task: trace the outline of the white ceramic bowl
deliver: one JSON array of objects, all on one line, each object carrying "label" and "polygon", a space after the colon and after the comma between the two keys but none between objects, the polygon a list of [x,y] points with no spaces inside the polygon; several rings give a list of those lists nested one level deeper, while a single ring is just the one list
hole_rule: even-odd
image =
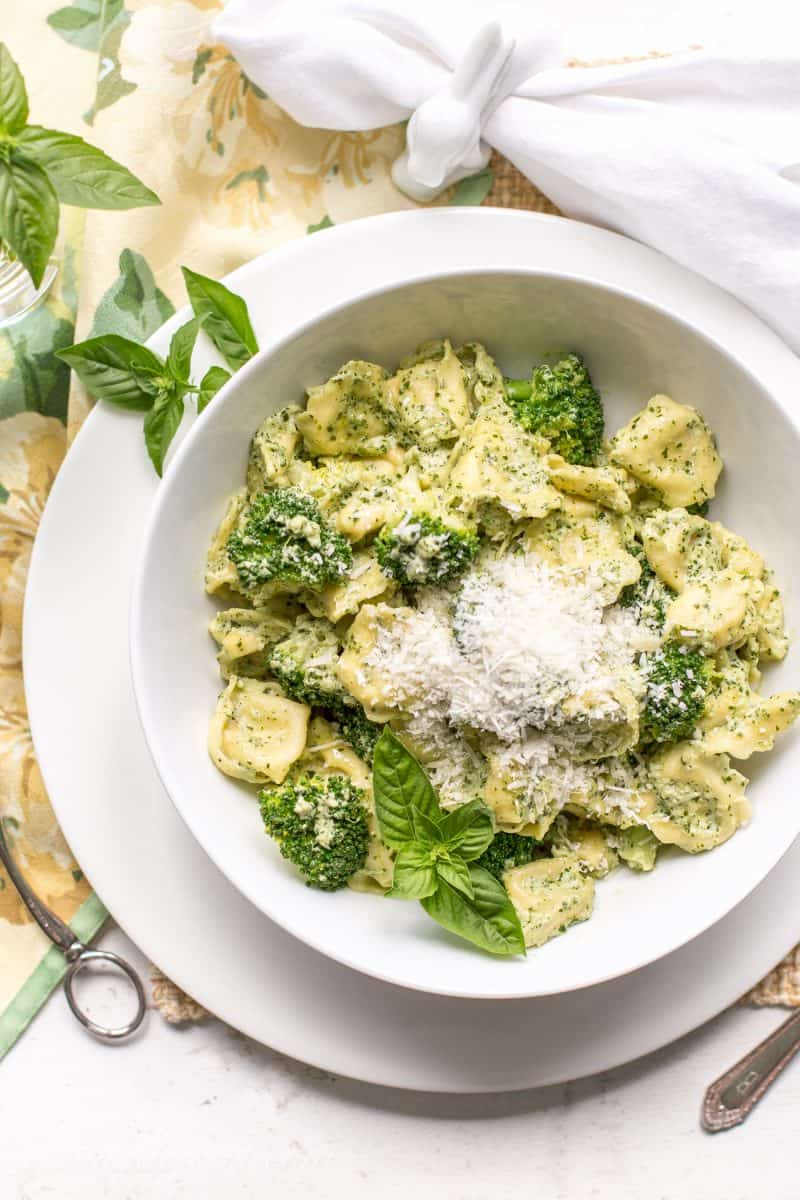
[{"label": "white ceramic bowl", "polygon": [[[506,998],[551,994],[589,986],[639,968],[679,947],[720,919],[759,883],[800,832],[800,811],[793,783],[800,741],[789,733],[773,754],[744,766],[752,778],[753,822],[713,853],[694,857],[667,853],[651,875],[620,870],[598,885],[594,917],[521,960],[496,960],[451,937],[428,919],[416,904],[350,893],[325,894],[306,888],[263,832],[252,788],[222,776],[208,759],[205,733],[221,685],[207,625],[217,606],[203,592],[204,553],[230,493],[242,485],[250,437],[265,415],[295,400],[352,356],[392,365],[416,343],[444,334],[454,341],[482,340],[510,375],[523,375],[542,353],[574,348],[585,356],[606,407],[608,429],[620,426],[657,391],[701,408],[717,434],[726,467],[713,514],[752,541],[774,567],[785,590],[789,631],[798,628],[798,603],[787,583],[800,571],[800,544],[792,532],[800,438],[797,416],[768,393],[736,358],[736,348],[714,343],[665,309],[573,274],[467,271],[457,275],[417,278],[337,307],[256,356],[220,393],[180,446],[159,491],[142,552],[132,603],[131,643],[134,684],[146,738],[165,786],[194,835],[224,874],[265,914],[319,951],[374,976],[406,986],[456,996]],[[800,648],[766,678],[768,688],[790,686],[800,678]]]}]

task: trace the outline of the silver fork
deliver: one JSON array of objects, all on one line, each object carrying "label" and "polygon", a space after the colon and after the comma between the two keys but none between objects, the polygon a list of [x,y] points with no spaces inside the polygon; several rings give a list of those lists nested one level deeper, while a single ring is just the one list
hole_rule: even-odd
[{"label": "silver fork", "polygon": [[701,1114],[701,1123],[707,1131],[713,1133],[723,1131],[743,1122],[758,1102],[800,1049],[800,1010],[791,1016],[781,1025],[710,1086],[705,1094]]}]

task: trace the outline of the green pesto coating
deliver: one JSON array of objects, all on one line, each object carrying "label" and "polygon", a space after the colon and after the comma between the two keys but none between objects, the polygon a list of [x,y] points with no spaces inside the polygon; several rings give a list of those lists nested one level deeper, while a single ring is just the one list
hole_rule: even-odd
[{"label": "green pesto coating", "polygon": [[639,561],[641,568],[641,573],[638,580],[622,589],[618,602],[623,607],[633,609],[636,620],[660,632],[665,624],[667,609],[675,594],[657,575],[646,558],[642,545],[635,541],[627,546],[627,551]]},{"label": "green pesto coating", "polygon": [[245,590],[252,590],[272,581],[304,585],[314,590],[344,577],[352,564],[352,550],[348,541],[329,526],[322,516],[317,504],[312,498],[294,488],[283,488],[258,494],[252,502],[243,525],[229,537],[227,550]]},{"label": "green pesto coating", "polygon": [[554,366],[542,365],[535,369],[529,385],[524,381],[506,380],[506,395],[513,412],[525,429],[548,439],[553,451],[570,463],[578,465],[596,465],[604,434],[604,415],[600,398],[581,359],[576,354],[570,354]]},{"label": "green pesto coating", "polygon": [[272,648],[268,662],[270,672],[292,698],[320,710],[326,718],[336,723],[342,736],[365,762],[370,763],[382,727],[368,720],[359,702],[347,692],[335,671],[340,653],[339,642],[335,631],[328,621],[310,619],[299,622],[290,634]]},{"label": "green pesto coating", "polygon": [[646,681],[645,701],[640,721],[640,737],[642,741],[665,743],[675,742],[691,736],[704,711],[708,684],[708,663],[703,654],[676,641],[669,641],[654,653],[642,655],[640,662]]},{"label": "green pesto coating", "polygon": [[345,777],[306,775],[299,779],[259,793],[260,808],[266,831],[277,843],[283,856],[299,870],[308,885],[328,892],[345,886],[354,873],[363,867],[366,858],[369,834],[363,792]]},{"label": "green pesto coating", "polygon": [[488,847],[476,861],[475,865],[484,868],[500,880],[505,871],[517,866],[525,865],[533,860],[540,847],[535,839],[506,832],[498,832]]},{"label": "green pesto coating", "polygon": [[375,542],[375,551],[381,569],[404,586],[411,587],[446,583],[464,573],[478,554],[479,540],[475,533],[449,526],[438,518],[423,514],[408,513],[393,527],[384,527]]}]

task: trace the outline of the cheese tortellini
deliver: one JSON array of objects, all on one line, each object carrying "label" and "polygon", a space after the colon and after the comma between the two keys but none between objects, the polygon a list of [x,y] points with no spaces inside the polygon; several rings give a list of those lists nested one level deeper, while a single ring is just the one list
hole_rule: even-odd
[{"label": "cheese tortellini", "polygon": [[788,647],[781,594],[771,570],[744,538],[706,514],[723,467],[715,437],[700,412],[666,395],[654,395],[617,433],[601,443],[603,407],[578,356],[534,369],[531,381],[507,380],[484,346],[428,341],[394,369],[353,359],[297,402],[267,416],[253,436],[243,488],[232,497],[207,554],[205,588],[222,606],[209,625],[224,686],[209,729],[209,755],[222,772],[264,789],[294,788],[301,817],[311,781],[330,807],[314,818],[330,844],[336,804],[359,795],[362,830],[346,880],[354,890],[383,893],[392,887],[395,853],[383,843],[373,795],[372,754],[382,728],[389,726],[426,771],[444,812],[478,800],[490,813],[496,841],[475,863],[502,881],[529,947],[537,947],[592,915],[596,882],[617,869],[652,871],[661,853],[703,853],[721,844],[750,818],[745,776],[734,766],[769,750],[800,714],[800,693],[761,688],[761,664],[785,658]]}]

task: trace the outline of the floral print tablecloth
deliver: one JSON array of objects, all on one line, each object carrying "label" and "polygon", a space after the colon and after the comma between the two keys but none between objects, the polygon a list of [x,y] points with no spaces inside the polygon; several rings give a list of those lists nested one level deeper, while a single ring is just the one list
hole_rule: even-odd
[{"label": "floral print tablecloth", "polygon": [[[33,121],[83,135],[126,164],[160,195],[162,206],[123,213],[62,211],[59,276],[46,304],[10,332],[0,333],[0,810],[9,842],[37,891],[85,939],[96,933],[107,916],[60,834],[41,781],[28,727],[21,667],[21,615],[27,566],[39,517],[70,440],[89,410],[89,401],[52,352],[78,338],[111,331],[143,340],[184,301],[180,263],[215,277],[282,242],[349,219],[414,205],[393,187],[389,166],[404,144],[402,127],[349,135],[300,127],[246,78],[225,48],[212,41],[209,25],[221,5],[217,0],[74,0],[59,7],[56,0],[25,0],[4,35],[27,80]],[[63,959],[33,923],[0,869],[0,1057],[13,1044],[63,974]],[[489,203],[546,210],[551,206],[532,186],[502,165],[494,180],[485,172],[442,202]],[[766,1003],[800,1003],[800,968],[791,957],[753,997]]]}]

